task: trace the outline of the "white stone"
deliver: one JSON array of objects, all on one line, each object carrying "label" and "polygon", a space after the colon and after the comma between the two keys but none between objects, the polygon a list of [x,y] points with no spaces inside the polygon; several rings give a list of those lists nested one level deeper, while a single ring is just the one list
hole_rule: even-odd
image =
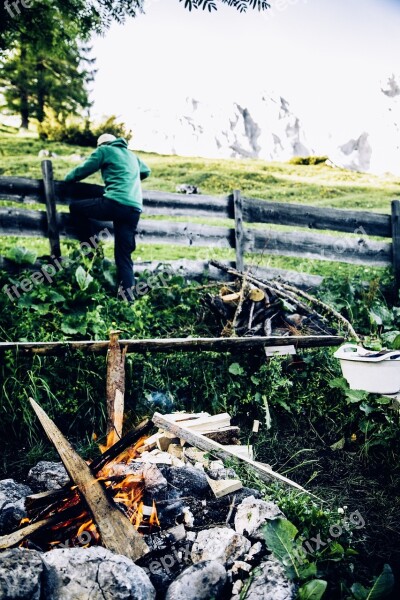
[{"label": "white stone", "polygon": [[235,518],[235,529],[238,533],[247,535],[252,538],[264,540],[263,527],[268,520],[272,520],[283,515],[278,506],[272,502],[268,502],[258,499],[253,496],[249,496],[243,500],[239,506],[238,506]]},{"label": "white stone", "polygon": [[231,565],[237,560],[243,557],[249,550],[251,546],[250,542],[242,535],[227,527],[217,527],[211,529],[200,531],[192,548],[191,557],[194,563],[207,560],[217,560],[227,565]]}]

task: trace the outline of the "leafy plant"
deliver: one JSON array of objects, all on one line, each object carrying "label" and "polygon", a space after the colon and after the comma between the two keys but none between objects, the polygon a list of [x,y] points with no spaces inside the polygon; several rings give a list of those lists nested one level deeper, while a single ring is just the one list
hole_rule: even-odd
[{"label": "leafy plant", "polygon": [[351,591],[355,600],[382,600],[390,596],[394,587],[394,576],[391,567],[387,564],[385,564],[382,572],[375,580],[371,588],[368,589],[358,583],[353,584]]}]

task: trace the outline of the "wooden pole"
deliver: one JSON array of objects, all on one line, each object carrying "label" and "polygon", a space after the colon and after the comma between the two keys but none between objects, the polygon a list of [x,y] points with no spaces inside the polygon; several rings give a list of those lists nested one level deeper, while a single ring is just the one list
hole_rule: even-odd
[{"label": "wooden pole", "polygon": [[[309,348],[338,346],[345,341],[344,336],[333,336],[324,335],[320,336],[272,336],[264,337],[260,336],[233,338],[175,338],[159,339],[119,340],[120,345],[126,347],[128,353],[166,352],[171,353],[181,351],[185,352],[196,351],[231,352],[230,351],[287,345],[294,345],[298,348]],[[6,351],[13,350],[28,355],[37,354],[51,356],[64,356],[69,350],[78,350],[96,354],[107,354],[109,347],[109,341],[60,341],[58,342],[0,342],[0,354]]]},{"label": "wooden pole", "polygon": [[71,479],[77,486],[89,508],[100,533],[103,546],[117,554],[121,554],[136,561],[147,553],[149,549],[143,538],[136,530],[132,524],[110,500],[101,484],[92,473],[89,466],[75,451],[67,440],[53,422],[36,402],[30,397],[30,403],[41,423],[49,439],[54,445]]},{"label": "wooden pole", "polygon": [[392,217],[391,221],[392,225],[392,229],[393,267],[394,277],[395,283],[396,299],[400,288],[400,200],[393,200],[391,204],[392,212]]},{"label": "wooden pole", "polygon": [[42,162],[42,169],[44,189],[46,207],[48,230],[48,235],[50,246],[50,253],[53,258],[58,258],[61,256],[61,252],[59,230],[57,216],[56,197],[52,163],[49,159]]},{"label": "wooden pole", "polygon": [[235,237],[236,259],[236,266],[237,270],[242,271],[244,270],[244,242],[245,240],[243,222],[243,206],[241,193],[238,189],[233,192],[234,207],[235,225]]},{"label": "wooden pole", "polygon": [[107,356],[107,380],[106,387],[107,409],[107,425],[108,445],[114,445],[122,436],[124,409],[125,379],[125,358],[127,350],[127,346],[121,347],[119,340],[120,331],[111,331],[108,351]]},{"label": "wooden pole", "polygon": [[254,470],[261,479],[265,481],[271,482],[271,480],[276,480],[307,494],[312,495],[308,491],[298,484],[280,474],[275,472],[270,468],[230,449],[229,450],[221,444],[208,438],[201,434],[186,427],[181,423],[170,420],[167,416],[155,413],[152,419],[153,423],[161,429],[174,434],[175,437],[183,439],[196,448],[209,452],[223,460],[230,460],[234,459],[245,463]]}]

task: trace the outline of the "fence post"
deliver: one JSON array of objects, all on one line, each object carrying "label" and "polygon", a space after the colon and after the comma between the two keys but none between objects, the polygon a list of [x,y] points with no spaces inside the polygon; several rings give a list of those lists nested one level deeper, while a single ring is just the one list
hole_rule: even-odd
[{"label": "fence post", "polygon": [[107,381],[106,385],[107,407],[107,425],[108,445],[112,445],[118,441],[122,436],[124,409],[125,379],[125,359],[127,347],[122,348],[119,342],[119,336],[121,332],[118,330],[110,331],[110,339],[107,357]]},{"label": "fence post", "polygon": [[239,272],[244,270],[244,242],[243,211],[243,203],[241,193],[238,189],[233,192],[234,207],[235,227],[235,237],[236,259],[236,268]]},{"label": "fence post", "polygon": [[48,228],[48,235],[50,246],[50,252],[52,257],[57,258],[61,256],[60,240],[57,216],[56,198],[52,163],[49,159],[42,162],[42,169],[44,188],[47,218]]},{"label": "fence post", "polygon": [[393,200],[391,204],[392,212],[392,236],[393,258],[393,267],[395,283],[395,289],[397,294],[400,288],[400,200]]}]

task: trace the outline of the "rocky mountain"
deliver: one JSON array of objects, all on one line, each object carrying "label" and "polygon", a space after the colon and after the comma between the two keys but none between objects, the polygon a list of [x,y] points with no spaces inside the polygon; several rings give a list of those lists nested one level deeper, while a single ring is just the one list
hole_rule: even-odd
[{"label": "rocky mountain", "polygon": [[267,160],[287,160],[294,156],[307,156],[313,153],[313,149],[307,141],[300,119],[291,110],[288,101],[282,97],[264,95],[249,106],[236,103],[223,107],[216,108],[192,98],[187,99],[182,107],[171,112],[163,110],[144,110],[137,114],[134,126],[136,147],[146,150],[190,156],[200,156],[216,158],[259,158]]},{"label": "rocky mountain", "polygon": [[[208,104],[193,98],[188,98],[180,105],[174,105],[174,108],[146,109],[135,111],[135,119],[130,123],[135,133],[134,144],[136,148],[160,153],[215,158],[258,158],[270,161],[285,161],[295,156],[328,155],[332,165],[354,170],[378,173],[400,173],[400,79],[393,75],[380,85],[371,85],[370,93],[366,94],[363,106],[354,102],[354,88],[339,92],[350,100],[346,116],[339,113],[324,115],[324,108],[310,92],[310,100],[315,106],[312,120],[319,124],[311,135],[303,117],[294,112],[288,100],[279,95],[263,93],[246,104],[242,102]],[[341,120],[346,123],[346,127],[334,128]]]}]

